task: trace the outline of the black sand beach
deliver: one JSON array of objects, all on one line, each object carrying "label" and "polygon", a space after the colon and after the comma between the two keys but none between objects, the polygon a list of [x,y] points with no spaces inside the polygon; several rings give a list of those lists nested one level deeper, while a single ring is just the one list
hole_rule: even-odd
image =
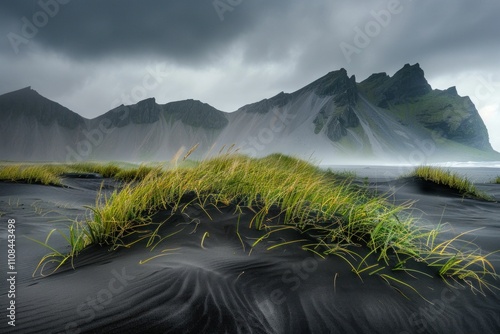
[{"label": "black sand beach", "polygon": [[[28,238],[44,241],[53,228],[63,229],[71,224],[71,219],[81,219],[89,212],[83,206],[93,206],[102,182],[107,193],[119,185],[111,179],[77,178],[73,176],[63,180],[66,187],[60,187],[1,182],[0,198],[2,254],[6,254],[7,219],[16,219],[16,270],[15,327],[8,326],[5,314],[0,324],[0,332],[7,333],[455,333],[500,333],[500,291],[481,293],[451,280],[446,283],[427,267],[416,267],[432,276],[399,272],[391,273],[394,277],[411,285],[415,290],[394,281],[387,281],[376,275],[361,274],[359,278],[344,260],[336,256],[321,258],[300,248],[311,236],[291,229],[275,233],[252,249],[253,242],[266,233],[248,228],[253,212],[245,212],[239,223],[232,207],[204,210],[192,208],[172,217],[169,212],[159,212],[154,218],[159,222],[169,219],[163,226],[162,235],[171,235],[153,249],[140,244],[112,251],[106,246],[87,249],[76,258],[72,267],[68,264],[49,277],[41,277],[39,272],[32,275],[39,261],[49,251]],[[474,241],[486,254],[500,249],[500,203],[464,198],[448,190],[432,186],[411,178],[399,179],[359,178],[359,185],[366,181],[373,191],[386,196],[393,203],[416,200],[412,214],[419,217],[423,225],[445,224],[449,230],[446,237],[473,230],[463,238]],[[500,200],[500,184],[477,184],[480,189]],[[69,248],[63,238],[54,233],[50,245],[61,251]],[[8,305],[5,270],[0,296],[3,315]],[[496,271],[500,273],[500,253],[490,256]],[[304,240],[268,250],[270,246],[289,240]],[[3,255],[0,261],[2,268],[7,268],[7,258]],[[236,236],[237,227],[242,238]]]}]

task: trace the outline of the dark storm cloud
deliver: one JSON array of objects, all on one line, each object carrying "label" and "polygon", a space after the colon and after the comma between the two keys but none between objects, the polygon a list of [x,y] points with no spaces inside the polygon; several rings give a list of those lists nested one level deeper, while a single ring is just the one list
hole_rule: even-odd
[{"label": "dark storm cloud", "polygon": [[75,58],[99,58],[104,56],[161,55],[173,58],[183,62],[195,60],[199,61],[208,56],[215,56],[224,51],[224,47],[254,28],[262,21],[274,17],[278,17],[294,3],[288,1],[240,0],[221,1],[203,0],[162,1],[158,0],[140,1],[64,0],[68,4],[60,4],[55,0],[38,0],[36,1],[3,1],[1,6],[4,18],[10,18],[8,30],[22,36],[23,23],[21,18],[25,17],[32,23],[37,19],[32,16],[42,10],[41,3],[52,4],[45,8],[55,8],[54,4],[58,4],[57,14],[49,18],[49,22],[43,26],[32,40],[45,48],[66,54]]},{"label": "dark storm cloud", "polygon": [[[496,59],[500,59],[500,45],[498,41],[500,2],[491,0],[475,1],[454,1],[450,0],[438,1],[425,0],[421,1],[401,0],[400,13],[393,15],[386,27],[381,27],[380,32],[373,37],[369,36],[370,44],[358,54],[352,55],[352,64],[346,66],[354,71],[368,75],[378,69],[393,71],[398,69],[406,62],[418,62],[426,64],[424,70],[438,74],[451,71],[463,70],[467,68],[480,68],[491,69],[496,67]],[[352,29],[357,26],[364,32],[366,24],[371,21],[376,21],[372,13],[387,10],[387,5],[391,1],[383,1],[365,9],[365,18],[352,23],[351,29],[351,39],[344,37],[345,41],[354,44],[353,39],[356,34]]]},{"label": "dark storm cloud", "polygon": [[[344,1],[266,0],[206,0],[150,1],[88,0],[36,0],[24,1],[9,0],[1,2],[2,30],[5,37],[10,33],[23,37],[24,18],[33,23],[38,12],[52,10],[57,6],[57,11],[29,42],[76,59],[99,59],[106,57],[162,56],[172,61],[187,64],[206,64],[224,55],[236,42],[244,53],[244,60],[250,62],[278,61],[294,53],[299,55],[304,63],[298,67],[306,69],[311,66],[346,67],[354,72],[373,72],[382,69],[402,66],[406,62],[424,60],[439,54],[460,53],[463,57],[488,52],[498,53],[499,46],[496,42],[498,29],[497,16],[500,11],[500,2],[492,0],[474,1],[433,1],[429,0],[417,1],[408,0],[392,1],[357,1],[353,3]],[[372,14],[387,10],[391,3],[399,3],[399,13],[391,15],[388,26],[381,26],[380,32],[370,38],[368,47],[358,48],[358,52],[347,59],[339,46],[342,42],[355,46],[356,28],[364,32],[366,24],[376,20]],[[12,48],[13,42],[3,37],[2,45],[3,53]],[[21,52],[30,46],[21,43],[16,46]]]}]

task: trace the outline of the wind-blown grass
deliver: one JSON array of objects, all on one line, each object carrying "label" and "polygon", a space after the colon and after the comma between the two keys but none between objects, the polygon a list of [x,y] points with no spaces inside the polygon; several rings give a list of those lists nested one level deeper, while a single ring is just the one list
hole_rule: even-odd
[{"label": "wind-blown grass", "polygon": [[421,166],[416,168],[414,172],[410,175],[441,185],[445,185],[454,190],[458,191],[461,195],[471,197],[487,200],[492,199],[486,194],[478,190],[473,183],[466,178],[461,176],[456,173],[452,173],[451,171],[436,167],[426,166]]},{"label": "wind-blown grass", "polygon": [[0,167],[0,180],[16,182],[34,183],[48,185],[60,185],[61,183],[58,175],[64,173],[66,167],[58,165],[24,165],[19,164],[15,165],[9,165]]},{"label": "wind-blown grass", "polygon": [[[148,240],[147,245],[152,246],[167,237],[160,235],[160,227],[152,222],[152,216],[161,209],[172,213],[181,212],[190,206],[196,206],[204,210],[210,219],[208,209],[232,206],[237,213],[245,209],[255,212],[248,226],[263,231],[262,237],[255,241],[253,248],[272,234],[289,228],[307,233],[309,239],[291,240],[271,246],[269,250],[296,242],[302,249],[323,257],[333,255],[344,259],[358,276],[363,273],[376,274],[388,282],[394,278],[380,270],[388,269],[412,271],[405,265],[411,261],[423,262],[436,269],[439,276],[476,280],[476,289],[492,286],[483,279],[487,276],[497,277],[490,262],[475,248],[469,247],[467,252],[455,245],[460,242],[459,238],[438,244],[438,229],[427,229],[418,226],[405,210],[409,208],[410,204],[395,206],[388,203],[382,198],[371,196],[360,187],[352,187],[346,178],[335,179],[332,175],[304,161],[279,154],[275,154],[264,158],[256,159],[238,155],[223,155],[200,163],[190,168],[179,168],[164,170],[159,166],[152,170],[139,181],[130,183],[103,200],[97,199],[87,222],[74,223],[68,238],[72,251],[68,255],[54,251],[41,260],[38,269],[44,267],[48,261],[59,261],[59,267],[90,245],[129,246],[141,240]],[[359,250],[361,245],[369,254],[361,257]],[[276,207],[280,212],[280,223],[276,223]],[[209,235],[204,235],[200,246],[205,247],[203,242]],[[370,263],[369,259],[375,259],[376,263]]]},{"label": "wind-blown grass", "polygon": [[500,176],[499,176],[495,179],[494,183],[499,184],[500,184]]},{"label": "wind-blown grass", "polygon": [[123,172],[123,168],[119,167],[117,164],[113,163],[102,164],[93,162],[81,162],[64,166],[68,167],[67,168],[67,172],[80,172],[93,173],[97,173],[101,175],[106,178],[116,177],[119,173]]},{"label": "wind-blown grass", "polygon": [[81,162],[73,164],[12,164],[0,166],[0,180],[15,182],[32,183],[47,185],[54,185],[61,186],[62,182],[61,177],[69,173],[95,173],[100,175],[105,178],[113,178],[124,181],[141,180],[157,167],[144,164],[122,167],[115,163]]}]

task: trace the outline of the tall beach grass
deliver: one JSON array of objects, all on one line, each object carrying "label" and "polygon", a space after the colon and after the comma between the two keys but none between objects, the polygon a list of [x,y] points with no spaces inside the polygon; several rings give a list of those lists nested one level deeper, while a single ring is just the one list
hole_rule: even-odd
[{"label": "tall beach grass", "polygon": [[13,165],[8,165],[0,166],[0,180],[6,181],[17,182],[34,183],[48,185],[59,185],[61,184],[59,175],[63,174],[67,169],[61,165],[35,165],[15,164]]},{"label": "tall beach grass", "polygon": [[[387,274],[382,270],[394,270],[413,271],[406,266],[411,262],[422,262],[435,269],[436,274],[446,279],[461,279],[467,282],[474,281],[473,289],[494,288],[485,278],[497,276],[487,256],[469,242],[465,251],[460,237],[444,241],[439,238],[439,229],[428,229],[420,226],[406,210],[410,208],[410,203],[397,206],[392,205],[382,198],[372,196],[359,187],[352,187],[349,178],[334,176],[304,161],[279,154],[257,159],[239,155],[226,154],[185,167],[164,170],[158,165],[140,180],[130,183],[104,200],[97,200],[87,221],[74,223],[66,237],[71,247],[70,254],[62,254],[54,249],[41,260],[38,269],[44,274],[53,272],[90,245],[107,245],[112,248],[123,246],[129,247],[142,240],[147,240],[147,246],[157,244],[157,240],[163,241],[166,237],[161,235],[161,226],[153,222],[152,216],[160,210],[166,210],[172,214],[183,211],[192,205],[204,210],[210,220],[209,209],[231,206],[238,213],[244,208],[255,212],[248,226],[263,231],[262,236],[252,246],[256,246],[272,234],[289,228],[304,232],[313,237],[312,241],[292,240],[267,248],[272,249],[295,242],[305,251],[311,252],[320,257],[337,256],[345,260],[358,277],[363,273],[379,275],[388,282],[392,280],[404,283]],[[57,265],[52,270],[44,272],[45,265],[54,261]],[[276,207],[280,212],[280,221],[276,222]],[[47,238],[43,244],[50,248]]]},{"label": "tall beach grass", "polygon": [[106,178],[113,178],[124,181],[136,181],[145,178],[148,174],[157,169],[155,164],[143,164],[139,165],[129,164],[125,165],[111,162],[110,163],[92,162],[81,162],[72,164],[57,163],[51,164],[35,164],[25,163],[0,165],[0,180],[4,181],[53,185],[62,186],[62,178],[65,174],[76,173],[94,173]]},{"label": "tall beach grass", "polygon": [[487,200],[492,200],[489,196],[483,192],[477,189],[475,185],[471,181],[464,177],[445,169],[429,166],[421,166],[416,168],[411,175],[437,184],[446,186],[453,190],[455,190],[459,193],[464,196]]}]

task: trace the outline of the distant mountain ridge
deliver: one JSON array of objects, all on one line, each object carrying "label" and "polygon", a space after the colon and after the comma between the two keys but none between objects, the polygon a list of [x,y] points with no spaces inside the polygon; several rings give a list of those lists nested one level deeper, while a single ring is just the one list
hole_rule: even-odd
[{"label": "distant mountain ridge", "polygon": [[29,87],[0,96],[0,115],[3,120],[0,124],[0,160],[39,161],[121,160],[127,161],[168,160],[180,152],[198,144],[194,157],[199,158],[217,154],[221,149],[232,145],[242,153],[254,156],[260,156],[276,152],[320,160],[324,163],[373,162],[422,164],[433,161],[460,160],[500,160],[500,155],[491,148],[486,127],[469,97],[460,97],[454,87],[444,91],[431,89],[419,64],[406,65],[391,77],[384,73],[376,73],[359,83],[343,69],[331,72],[291,94],[282,92],[273,97],[246,105],[231,113],[224,112],[197,100],[176,101],[161,105],[152,97],[131,105],[121,105],[94,119],[87,119],[40,95]]},{"label": "distant mountain ridge", "polygon": [[[159,121],[161,115],[173,121],[181,120],[185,125],[197,127],[212,128],[216,129],[225,127],[228,122],[223,112],[216,109],[208,104],[193,100],[187,100],[168,103],[164,105],[160,105],[156,104],[155,98],[149,98],[134,105],[126,106],[122,105],[94,119],[96,121],[107,119],[111,120],[111,125],[117,127],[123,127],[130,124],[150,124]],[[121,117],[126,113],[127,117]]]},{"label": "distant mountain ridge", "polygon": [[85,119],[67,108],[60,105],[43,97],[29,87],[21,89],[0,96],[0,112],[4,121],[14,119],[24,116],[29,109],[29,115],[35,118],[37,122],[43,125],[49,125],[55,121],[60,125],[72,129],[85,125]]}]

